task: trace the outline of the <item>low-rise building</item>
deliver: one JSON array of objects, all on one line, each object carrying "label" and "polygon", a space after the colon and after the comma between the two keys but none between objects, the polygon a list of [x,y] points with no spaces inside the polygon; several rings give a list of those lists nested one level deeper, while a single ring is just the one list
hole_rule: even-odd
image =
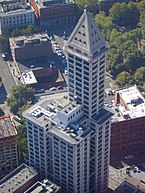
[{"label": "low-rise building", "polygon": [[23,193],[35,193],[33,192],[38,193],[45,193],[43,192],[48,193],[61,193],[62,191],[61,192],[61,187],[57,185],[51,181],[47,179],[46,179],[41,182],[38,181],[27,190]]},{"label": "low-rise building", "polygon": [[19,60],[30,59],[36,58],[42,56],[46,57],[48,58],[52,56],[52,51],[51,42],[49,39],[47,34],[46,33],[42,33],[40,34],[36,34],[29,36],[21,36],[9,39],[10,43],[11,52],[14,60],[19,61]]},{"label": "low-rise building", "polygon": [[31,24],[32,25],[34,25],[35,21],[35,19],[34,12],[31,7],[28,3],[16,2],[12,2],[14,3],[5,4],[1,4],[0,7],[0,34],[4,33],[8,33],[12,30],[16,28],[23,28]]},{"label": "low-rise building", "polygon": [[71,25],[75,23],[76,19],[76,6],[73,0],[58,0],[60,1],[52,0],[40,0],[36,1],[34,0],[30,0],[30,3],[33,8],[35,12],[35,14],[39,21],[40,28],[45,30],[55,28],[60,29],[60,25],[62,28],[62,25]]},{"label": "low-rise building", "polygon": [[7,193],[11,192],[16,193],[21,193],[25,191],[35,183],[38,179],[38,173],[32,168],[31,168],[25,164],[22,164],[13,171],[8,175],[1,180],[0,183],[0,192],[3,193]]},{"label": "low-rise building", "polygon": [[2,116],[1,118],[0,116],[0,172],[1,176],[4,176],[6,173],[11,171],[15,169],[18,165],[18,154],[17,150],[18,142],[18,134],[15,127],[10,118],[11,117],[6,116]]},{"label": "low-rise building", "polygon": [[122,182],[113,192],[114,193],[142,193],[145,192],[141,190],[133,185],[126,181]]},{"label": "low-rise building", "polygon": [[115,150],[116,151],[128,149],[132,148],[134,146],[139,146],[143,144],[144,144],[145,134],[145,100],[143,96],[141,94],[136,85],[130,87],[116,91],[115,96],[114,105],[112,109],[114,116],[112,116],[111,133],[111,150]]}]

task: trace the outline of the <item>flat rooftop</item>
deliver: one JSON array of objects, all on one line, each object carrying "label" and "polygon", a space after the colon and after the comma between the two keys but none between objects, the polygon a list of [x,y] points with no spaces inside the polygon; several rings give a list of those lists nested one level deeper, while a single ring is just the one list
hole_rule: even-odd
[{"label": "flat rooftop", "polygon": [[39,182],[37,182],[26,191],[23,193],[53,193],[57,192],[56,193],[60,190],[61,190],[61,187],[60,187],[54,183],[47,179],[46,179],[41,182],[37,181]]},{"label": "flat rooftop", "polygon": [[8,117],[3,117],[5,116],[1,117],[0,118],[0,139],[7,137],[13,136],[17,135],[17,131],[12,122],[10,118]]},{"label": "flat rooftop", "polygon": [[112,122],[117,122],[121,121],[134,119],[137,118],[144,117],[145,115],[145,100],[143,96],[141,94],[136,85],[130,87],[129,88],[123,89],[116,91],[120,96],[121,100],[126,104],[126,108],[120,104],[113,105],[115,104],[108,105],[109,109],[110,110],[112,111],[114,115],[112,117]]},{"label": "flat rooftop", "polygon": [[39,174],[36,171],[25,164],[22,164],[13,171],[8,175],[1,180],[0,183],[0,192],[2,193],[6,193],[15,192],[18,188],[22,186],[33,178]]},{"label": "flat rooftop", "polygon": [[[91,130],[83,124],[87,118],[83,116],[81,116],[81,111],[79,119],[76,118],[74,121],[72,119],[71,123],[65,124],[63,124],[61,119],[66,118],[67,117],[61,117],[61,113],[65,115],[63,116],[68,116],[69,113],[75,112],[78,107],[80,108],[82,106],[74,101],[70,102],[68,101],[66,93],[65,93],[61,95],[60,94],[50,95],[49,98],[45,98],[40,101],[31,107],[23,113],[23,116],[27,119],[37,124],[41,127],[43,127],[47,124],[49,124],[51,129],[50,130],[51,133],[60,137],[61,138],[74,144],[78,143],[81,140],[91,132]],[[67,109],[67,113],[65,112]],[[59,116],[58,114],[59,111]]]},{"label": "flat rooftop", "polygon": [[24,44],[28,44],[32,43],[35,44],[39,44],[43,42],[49,42],[49,39],[47,34],[45,33],[37,33],[39,34],[35,34],[28,36],[22,36],[10,38],[10,42],[11,42],[14,48],[18,48],[23,47],[26,45]]},{"label": "flat rooftop", "polygon": [[68,104],[63,108],[61,112],[67,115],[68,115],[73,111],[82,105],[78,104],[74,101],[72,102]]},{"label": "flat rooftop", "polygon": [[119,185],[113,192],[114,193],[142,193],[144,192],[140,190],[128,182],[126,181],[125,181]]},{"label": "flat rooftop", "polygon": [[74,1],[72,0],[59,0],[61,1],[53,0],[40,0],[42,1],[38,0],[38,5],[41,7],[51,7],[57,5],[67,4],[74,3]]},{"label": "flat rooftop", "polygon": [[34,74],[32,70],[28,71],[22,72],[21,76],[22,74],[22,78],[24,82],[24,83],[28,85],[35,84],[37,83],[37,81]]},{"label": "flat rooftop", "polygon": [[7,17],[17,15],[21,15],[27,13],[33,13],[33,10],[31,9],[16,9],[18,10],[14,10],[6,12],[0,12],[0,17]]}]

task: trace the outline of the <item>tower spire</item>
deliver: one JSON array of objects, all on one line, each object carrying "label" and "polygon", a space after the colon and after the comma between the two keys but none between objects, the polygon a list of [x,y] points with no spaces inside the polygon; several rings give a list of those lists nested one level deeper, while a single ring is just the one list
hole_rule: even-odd
[{"label": "tower spire", "polygon": [[92,56],[93,54],[97,52],[99,53],[102,48],[102,47],[106,47],[106,43],[96,23],[93,19],[89,11],[87,6],[85,6],[84,11],[84,12],[79,20],[70,37],[67,42],[67,43],[75,49],[78,50],[80,50],[85,53],[89,55],[87,56]]}]

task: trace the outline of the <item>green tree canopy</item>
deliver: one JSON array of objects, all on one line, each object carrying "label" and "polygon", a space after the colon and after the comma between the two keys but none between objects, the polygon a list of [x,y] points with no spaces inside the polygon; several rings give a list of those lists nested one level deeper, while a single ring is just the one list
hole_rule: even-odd
[{"label": "green tree canopy", "polygon": [[4,35],[0,35],[0,52],[4,52],[2,53],[6,52],[9,52],[9,42],[8,37]]},{"label": "green tree canopy", "polygon": [[28,103],[33,103],[35,97],[34,95],[34,91],[31,87],[27,87],[29,86],[22,84],[18,84],[20,85],[17,85],[13,87],[12,88],[11,93],[8,97],[6,101],[8,106],[9,106],[12,113],[17,114],[20,108]]},{"label": "green tree canopy", "polygon": [[22,125],[17,126],[17,130],[19,135],[19,141],[18,145],[20,154],[20,158],[22,162],[25,161],[29,160],[28,159],[28,152],[27,137],[27,130],[25,125],[21,124]]},{"label": "green tree canopy", "polygon": [[134,78],[137,84],[143,85],[143,84],[145,81],[145,67],[141,67],[137,69],[134,75]]},{"label": "green tree canopy", "polygon": [[112,18],[112,22],[118,26],[123,27],[136,27],[136,25],[137,25],[139,21],[140,15],[139,11],[135,3],[131,2],[129,4],[123,3],[115,3],[112,7],[109,12],[110,12],[110,17]]},{"label": "green tree canopy", "polygon": [[3,116],[4,114],[3,110],[0,108],[0,116]]},{"label": "green tree canopy", "polygon": [[22,29],[17,28],[11,32],[11,37],[15,37],[25,35],[31,35],[35,33],[39,33],[40,31],[40,29],[36,26],[30,25],[26,28],[22,28]]},{"label": "green tree canopy", "polygon": [[101,29],[102,33],[107,41],[109,41],[110,34],[112,30],[114,27],[112,21],[112,19],[108,16],[105,15],[105,12],[101,11],[103,12],[101,12],[95,16],[95,20],[100,29]]},{"label": "green tree canopy", "polygon": [[115,81],[115,82],[120,88],[131,85],[132,83],[133,85],[134,80],[130,73],[125,71],[124,71],[119,74],[118,75]]}]

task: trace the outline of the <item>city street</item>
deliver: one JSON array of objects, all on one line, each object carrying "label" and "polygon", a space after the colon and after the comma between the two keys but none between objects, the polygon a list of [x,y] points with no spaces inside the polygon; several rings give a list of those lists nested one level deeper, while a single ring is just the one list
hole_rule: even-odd
[{"label": "city street", "polygon": [[11,89],[13,85],[16,85],[15,81],[12,75],[8,65],[7,62],[2,59],[0,55],[0,75],[1,77],[6,90],[7,94],[9,94]]}]

